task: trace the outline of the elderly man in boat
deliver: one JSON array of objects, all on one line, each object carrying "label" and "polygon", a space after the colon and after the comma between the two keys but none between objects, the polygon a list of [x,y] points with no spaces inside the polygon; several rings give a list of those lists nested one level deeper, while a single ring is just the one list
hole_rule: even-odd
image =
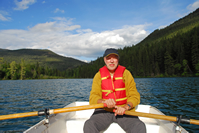
[{"label": "elderly man in boat", "polygon": [[[140,95],[136,88],[136,83],[135,85],[134,79],[131,74],[124,66],[118,65],[119,59],[119,55],[117,50],[113,48],[108,48],[104,53],[103,58],[104,56],[104,61],[106,65],[99,70],[94,77],[92,87],[90,94],[89,103],[91,104],[104,103],[108,106],[103,109],[96,109],[90,119],[87,120],[84,125],[84,133],[97,133],[106,130],[110,124],[114,122],[118,124],[122,129],[128,133],[146,133],[146,126],[137,116],[133,116],[125,115],[124,112],[128,110],[135,111],[135,107],[140,103]],[[114,108],[114,113],[113,111]]]}]

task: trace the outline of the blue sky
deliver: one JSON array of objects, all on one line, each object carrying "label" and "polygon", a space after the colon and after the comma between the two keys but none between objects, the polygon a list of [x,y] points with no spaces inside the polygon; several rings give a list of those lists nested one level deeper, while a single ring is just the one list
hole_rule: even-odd
[{"label": "blue sky", "polygon": [[122,48],[126,46],[136,45],[138,43],[155,30],[163,28],[194,11],[199,7],[199,0],[130,0],[0,0],[0,48],[13,50],[25,48],[38,49],[48,49],[60,55],[74,58],[85,61],[95,60],[103,55],[104,50],[111,47],[116,48]]}]

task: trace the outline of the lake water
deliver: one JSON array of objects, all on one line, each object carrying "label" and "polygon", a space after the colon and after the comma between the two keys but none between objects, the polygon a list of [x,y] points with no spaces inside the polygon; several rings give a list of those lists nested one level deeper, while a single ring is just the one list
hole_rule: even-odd
[{"label": "lake water", "polygon": [[[89,101],[89,93],[91,89],[92,83],[92,79],[51,79],[49,80],[4,80],[0,81],[0,115],[37,111],[42,110],[46,108],[52,109],[61,108],[72,102],[79,101]],[[167,115],[176,116],[183,115],[183,117],[199,120],[199,77],[189,77],[187,78],[135,78],[137,88],[141,95],[141,104],[148,104],[153,106],[157,108]],[[34,117],[30,117],[15,119],[6,120],[0,121],[0,133],[5,132],[22,132],[37,123],[45,117],[41,116],[36,116]],[[199,133],[199,125],[181,124],[185,129],[191,133]]]}]

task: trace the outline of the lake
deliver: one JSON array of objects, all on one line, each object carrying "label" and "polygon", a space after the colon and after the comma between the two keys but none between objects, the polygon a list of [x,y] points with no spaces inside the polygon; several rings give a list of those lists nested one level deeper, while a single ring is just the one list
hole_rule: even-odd
[{"label": "lake", "polygon": [[[46,108],[52,109],[61,108],[72,102],[79,101],[89,101],[89,93],[91,89],[92,83],[92,79],[49,79],[47,80],[0,80],[0,115],[37,111],[42,110]],[[173,116],[177,116],[182,115],[186,118],[195,119],[199,120],[199,77],[185,77],[183,78],[135,78],[137,89],[140,93],[141,97],[141,104],[146,104],[151,105],[157,108],[167,115]],[[5,132],[22,132],[37,123],[45,117],[41,116],[36,116],[34,117],[30,117],[15,119],[6,120],[0,121],[0,133]],[[185,129],[191,133],[199,133],[199,125],[181,124]]]}]

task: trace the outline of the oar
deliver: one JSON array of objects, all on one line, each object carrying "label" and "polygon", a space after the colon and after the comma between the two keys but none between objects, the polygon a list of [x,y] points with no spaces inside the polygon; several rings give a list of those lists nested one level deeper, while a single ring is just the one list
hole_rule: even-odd
[{"label": "oar", "polygon": [[106,107],[106,104],[95,104],[93,105],[89,105],[79,106],[71,107],[56,109],[47,110],[47,109],[45,110],[32,112],[20,113],[15,114],[3,115],[0,116],[0,120],[12,119],[19,118],[34,116],[46,115],[55,114],[67,112],[78,111],[83,110],[94,109]]},{"label": "oar", "polygon": [[[0,120],[12,119],[17,118],[27,117],[34,116],[46,115],[62,113],[67,112],[77,111],[84,110],[93,109],[102,108],[106,107],[106,104],[92,104],[94,105],[89,105],[79,106],[63,108],[58,109],[46,110],[32,112],[22,113],[6,115],[2,115],[0,116]],[[128,115],[144,117],[159,119],[170,121],[177,122],[180,120],[177,117],[169,116],[154,114],[138,112],[125,111],[125,114]],[[194,124],[199,125],[199,120],[189,119],[181,119],[180,121],[183,123]]]},{"label": "oar", "polygon": [[144,117],[158,119],[170,121],[177,122],[181,121],[180,122],[180,123],[191,124],[199,125],[199,120],[189,119],[174,117],[175,116],[170,116],[155,114],[147,113],[139,112],[125,111],[125,114],[128,115],[135,116]]}]

